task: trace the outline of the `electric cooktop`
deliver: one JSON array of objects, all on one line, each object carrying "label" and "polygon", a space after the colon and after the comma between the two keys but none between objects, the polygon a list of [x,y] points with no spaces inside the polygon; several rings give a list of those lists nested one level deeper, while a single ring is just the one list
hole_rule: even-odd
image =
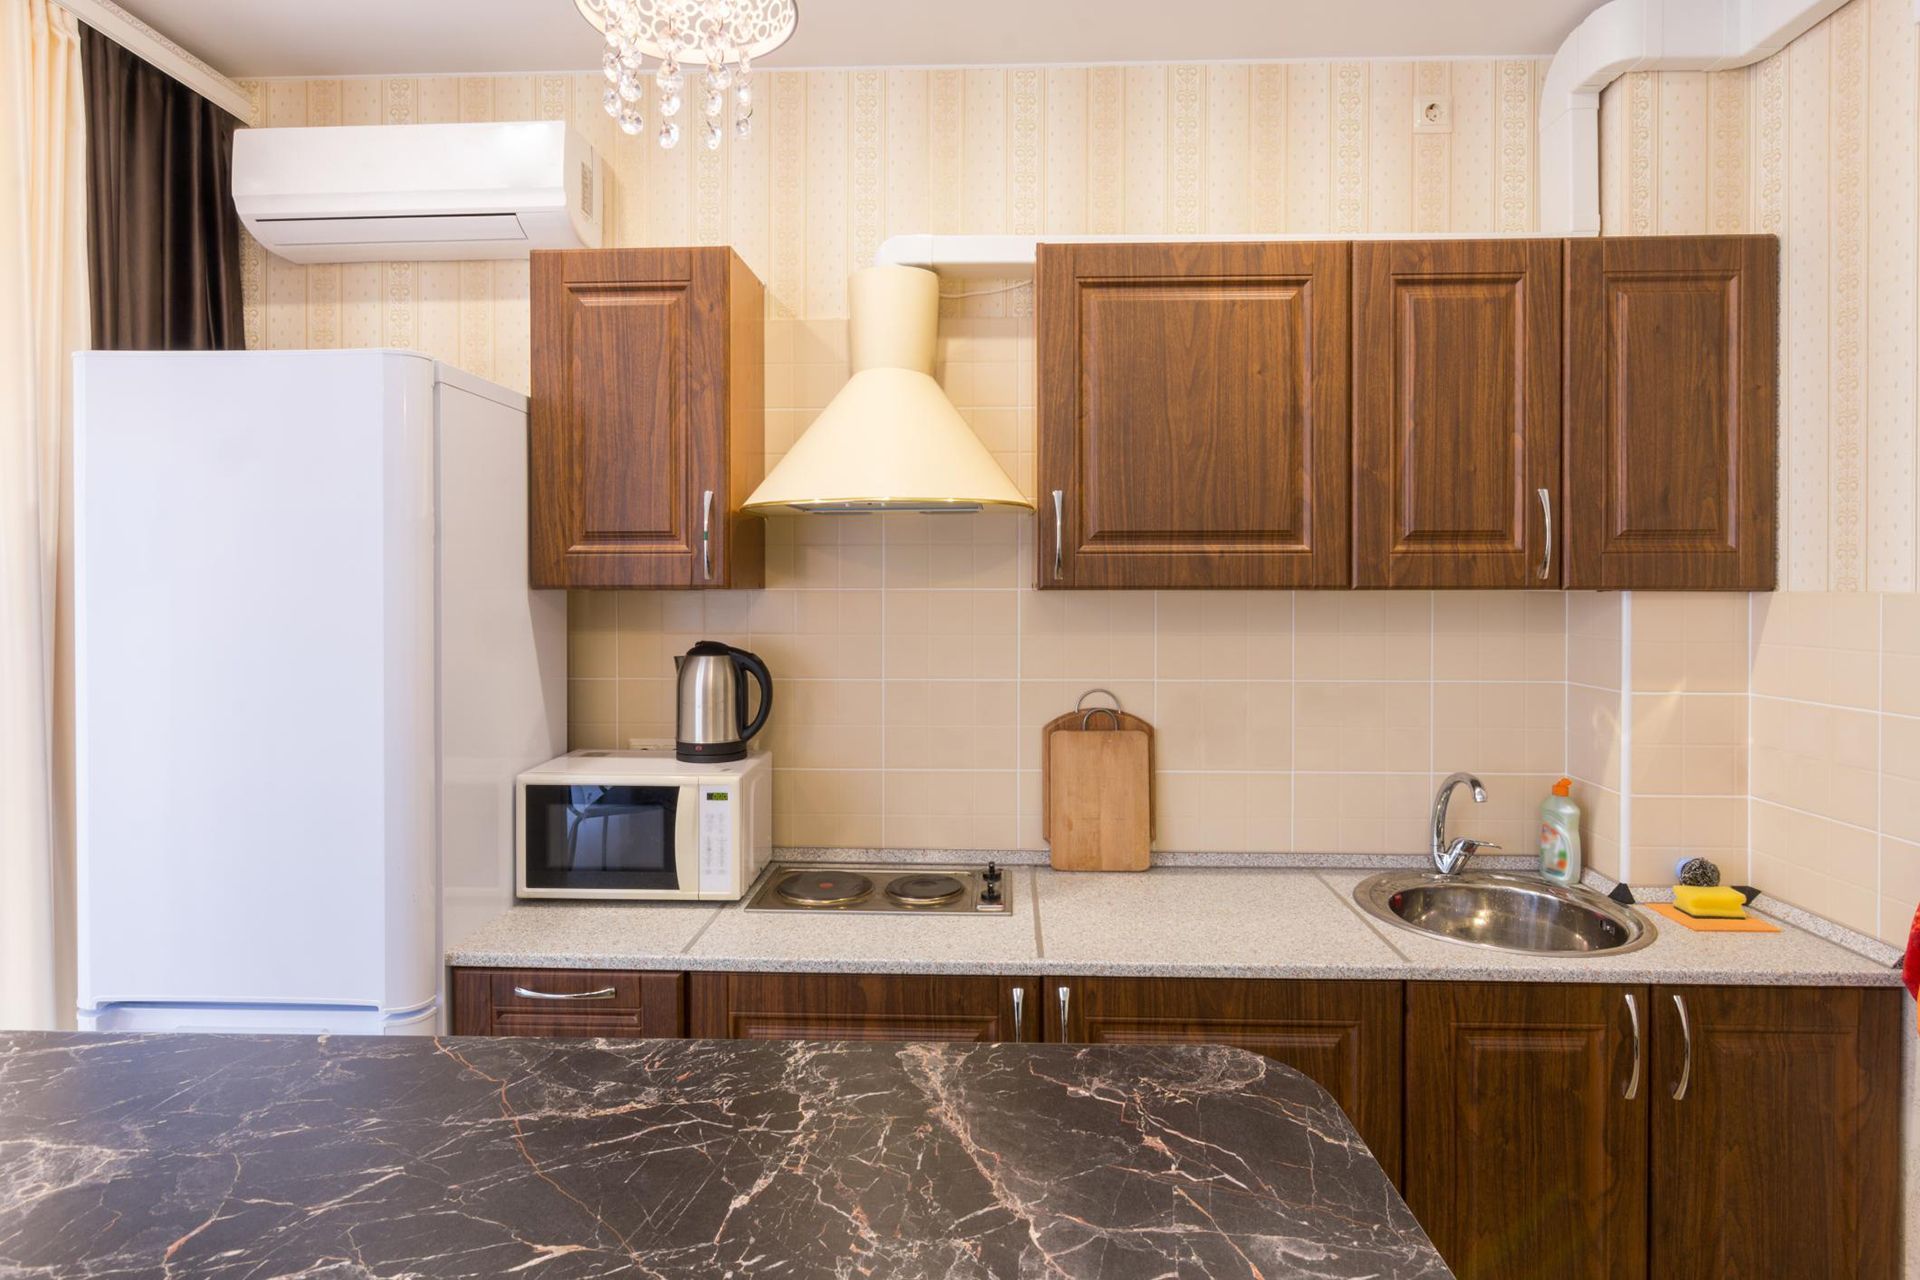
[{"label": "electric cooktop", "polygon": [[956,914],[1006,914],[1010,912],[1010,887],[1001,869],[991,861],[984,866],[959,866],[816,864],[778,864],[771,868],[744,908],[751,911]]}]

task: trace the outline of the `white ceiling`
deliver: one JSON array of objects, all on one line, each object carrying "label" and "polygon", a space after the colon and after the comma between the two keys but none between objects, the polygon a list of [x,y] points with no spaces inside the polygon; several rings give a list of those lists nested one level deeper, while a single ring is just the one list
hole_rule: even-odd
[{"label": "white ceiling", "polygon": [[[765,62],[775,66],[924,66],[1353,57],[1420,57],[1548,55],[1599,0],[1133,0],[798,0],[801,21],[792,42]],[[579,17],[571,0],[119,0],[122,6],[231,77],[579,70],[598,66],[600,36]]]}]

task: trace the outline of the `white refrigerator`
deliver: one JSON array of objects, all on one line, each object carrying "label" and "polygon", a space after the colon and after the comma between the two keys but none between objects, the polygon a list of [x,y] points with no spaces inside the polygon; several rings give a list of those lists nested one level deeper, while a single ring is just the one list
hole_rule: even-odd
[{"label": "white refrigerator", "polygon": [[527,588],[527,399],[411,351],[361,351],[83,354],[75,358],[75,632],[79,1026],[85,1029],[425,1033],[444,1029],[444,940],[512,904],[513,779],[565,749],[565,594]]}]

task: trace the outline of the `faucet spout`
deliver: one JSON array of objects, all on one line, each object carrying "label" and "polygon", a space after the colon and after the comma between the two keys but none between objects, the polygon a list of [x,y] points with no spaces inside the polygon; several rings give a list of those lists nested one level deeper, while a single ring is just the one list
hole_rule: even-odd
[{"label": "faucet spout", "polygon": [[1451,796],[1455,788],[1462,785],[1468,786],[1475,803],[1485,803],[1487,794],[1482,781],[1470,773],[1456,772],[1447,777],[1436,792],[1433,803],[1430,853],[1436,872],[1442,875],[1455,875],[1477,851],[1484,849],[1499,849],[1499,845],[1466,836],[1449,841],[1446,834],[1446,817]]}]

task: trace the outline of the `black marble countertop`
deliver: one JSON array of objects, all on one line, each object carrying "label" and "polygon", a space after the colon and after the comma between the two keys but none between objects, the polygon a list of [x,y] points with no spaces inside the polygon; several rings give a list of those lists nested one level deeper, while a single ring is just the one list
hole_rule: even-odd
[{"label": "black marble countertop", "polygon": [[1137,1277],[1447,1277],[1445,1266],[1340,1110],[1320,1087],[1288,1068],[1234,1048],[295,1037],[0,1033],[0,1276],[142,1276]]}]

